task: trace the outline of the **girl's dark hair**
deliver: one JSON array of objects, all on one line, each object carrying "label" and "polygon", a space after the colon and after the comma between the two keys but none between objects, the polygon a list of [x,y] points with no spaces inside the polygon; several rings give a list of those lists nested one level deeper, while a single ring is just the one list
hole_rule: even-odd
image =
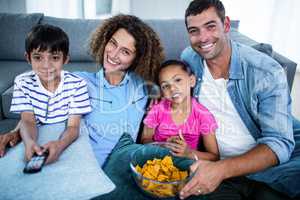
[{"label": "girl's dark hair", "polygon": [[52,25],[46,24],[40,24],[35,26],[34,26],[28,34],[25,40],[25,48],[30,60],[30,54],[34,49],[38,49],[40,51],[44,51],[48,50],[52,52],[62,51],[65,60],[67,58],[69,51],[69,39],[66,33],[60,28]]},{"label": "girl's dark hair", "polygon": [[[166,60],[166,61],[162,63],[158,70],[157,74],[159,75],[159,74],[162,70],[163,69],[170,66],[171,65],[178,66],[183,70],[189,74],[187,75],[192,75],[193,73],[189,65],[189,64],[182,60],[181,60],[169,59],[171,60]],[[159,76],[157,76],[156,82],[158,85],[159,81]]]},{"label": "girl's dark hair", "polygon": [[164,60],[164,54],[162,45],[158,36],[153,29],[137,17],[136,16],[120,14],[107,19],[98,27],[92,35],[90,43],[90,52],[98,64],[102,65],[103,63],[104,50],[107,43],[111,38],[115,32],[122,28],[126,30],[135,40],[136,56],[132,64],[128,70],[133,71],[139,75],[146,80],[153,81],[155,77],[155,73],[163,60]]}]

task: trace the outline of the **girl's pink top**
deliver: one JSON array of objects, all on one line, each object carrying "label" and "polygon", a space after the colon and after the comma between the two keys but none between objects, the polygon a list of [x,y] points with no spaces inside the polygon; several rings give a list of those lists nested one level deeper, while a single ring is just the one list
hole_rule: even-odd
[{"label": "girl's pink top", "polygon": [[205,135],[214,132],[218,126],[214,117],[208,110],[208,109],[201,104],[197,102],[196,98],[192,98],[192,110],[185,123],[177,125],[172,119],[171,112],[171,102],[165,99],[161,100],[158,104],[154,105],[149,112],[143,122],[147,127],[155,129],[155,132],[153,138],[154,141],[165,141],[171,136],[179,136],[179,130],[181,130],[183,136],[190,148],[197,149],[198,144],[201,138],[201,135]]}]

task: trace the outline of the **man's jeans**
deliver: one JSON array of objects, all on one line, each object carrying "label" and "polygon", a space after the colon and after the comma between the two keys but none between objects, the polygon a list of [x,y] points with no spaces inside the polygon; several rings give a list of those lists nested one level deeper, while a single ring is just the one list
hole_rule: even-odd
[{"label": "man's jeans", "polygon": [[[268,183],[268,185],[262,182],[258,182],[254,180],[251,180],[245,177],[238,177],[229,179],[225,181],[218,187],[216,191],[206,196],[208,199],[221,200],[228,200],[251,199],[258,199],[287,200],[292,198],[296,199],[300,197],[300,121],[294,118],[293,121],[293,126],[295,142],[295,148],[292,155],[290,161],[279,166],[275,167],[267,172],[269,176],[275,177],[278,179],[272,183]],[[288,194],[291,198],[287,197]],[[277,192],[281,191],[282,193]]]}]

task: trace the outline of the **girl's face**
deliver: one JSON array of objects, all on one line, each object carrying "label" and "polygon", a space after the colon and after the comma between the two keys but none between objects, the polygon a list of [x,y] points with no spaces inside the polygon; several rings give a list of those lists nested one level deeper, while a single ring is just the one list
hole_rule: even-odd
[{"label": "girl's face", "polygon": [[183,103],[188,99],[190,99],[191,95],[191,88],[195,86],[195,79],[194,75],[190,75],[178,65],[169,65],[161,70],[159,74],[159,82],[163,96],[168,99],[174,103],[178,104]]},{"label": "girl's face", "polygon": [[135,40],[132,35],[129,34],[125,29],[121,28],[116,31],[106,45],[104,50],[103,65],[105,72],[125,72],[131,65],[136,57]]}]

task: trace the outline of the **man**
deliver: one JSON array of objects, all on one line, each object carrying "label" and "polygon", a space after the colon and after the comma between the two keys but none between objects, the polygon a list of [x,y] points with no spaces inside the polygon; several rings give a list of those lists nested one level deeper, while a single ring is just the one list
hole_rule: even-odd
[{"label": "man", "polygon": [[[276,185],[277,178],[283,173],[281,168],[276,170],[276,166],[287,165],[295,145],[293,133],[291,110],[291,102],[286,77],[283,69],[276,61],[264,54],[229,39],[230,25],[230,19],[226,16],[223,4],[218,0],[193,0],[185,12],[185,21],[191,45],[183,51],[181,58],[188,63],[198,78],[194,93],[195,97],[211,111],[216,117],[219,127],[216,133],[221,158],[218,162],[200,161],[196,162],[192,167],[196,174],[182,190],[179,196],[183,199],[191,195],[205,195],[210,199],[282,199],[286,197],[261,182],[269,183],[271,187],[286,190],[287,186]],[[294,184],[299,195],[299,186]],[[299,166],[297,170],[300,174]]]}]

